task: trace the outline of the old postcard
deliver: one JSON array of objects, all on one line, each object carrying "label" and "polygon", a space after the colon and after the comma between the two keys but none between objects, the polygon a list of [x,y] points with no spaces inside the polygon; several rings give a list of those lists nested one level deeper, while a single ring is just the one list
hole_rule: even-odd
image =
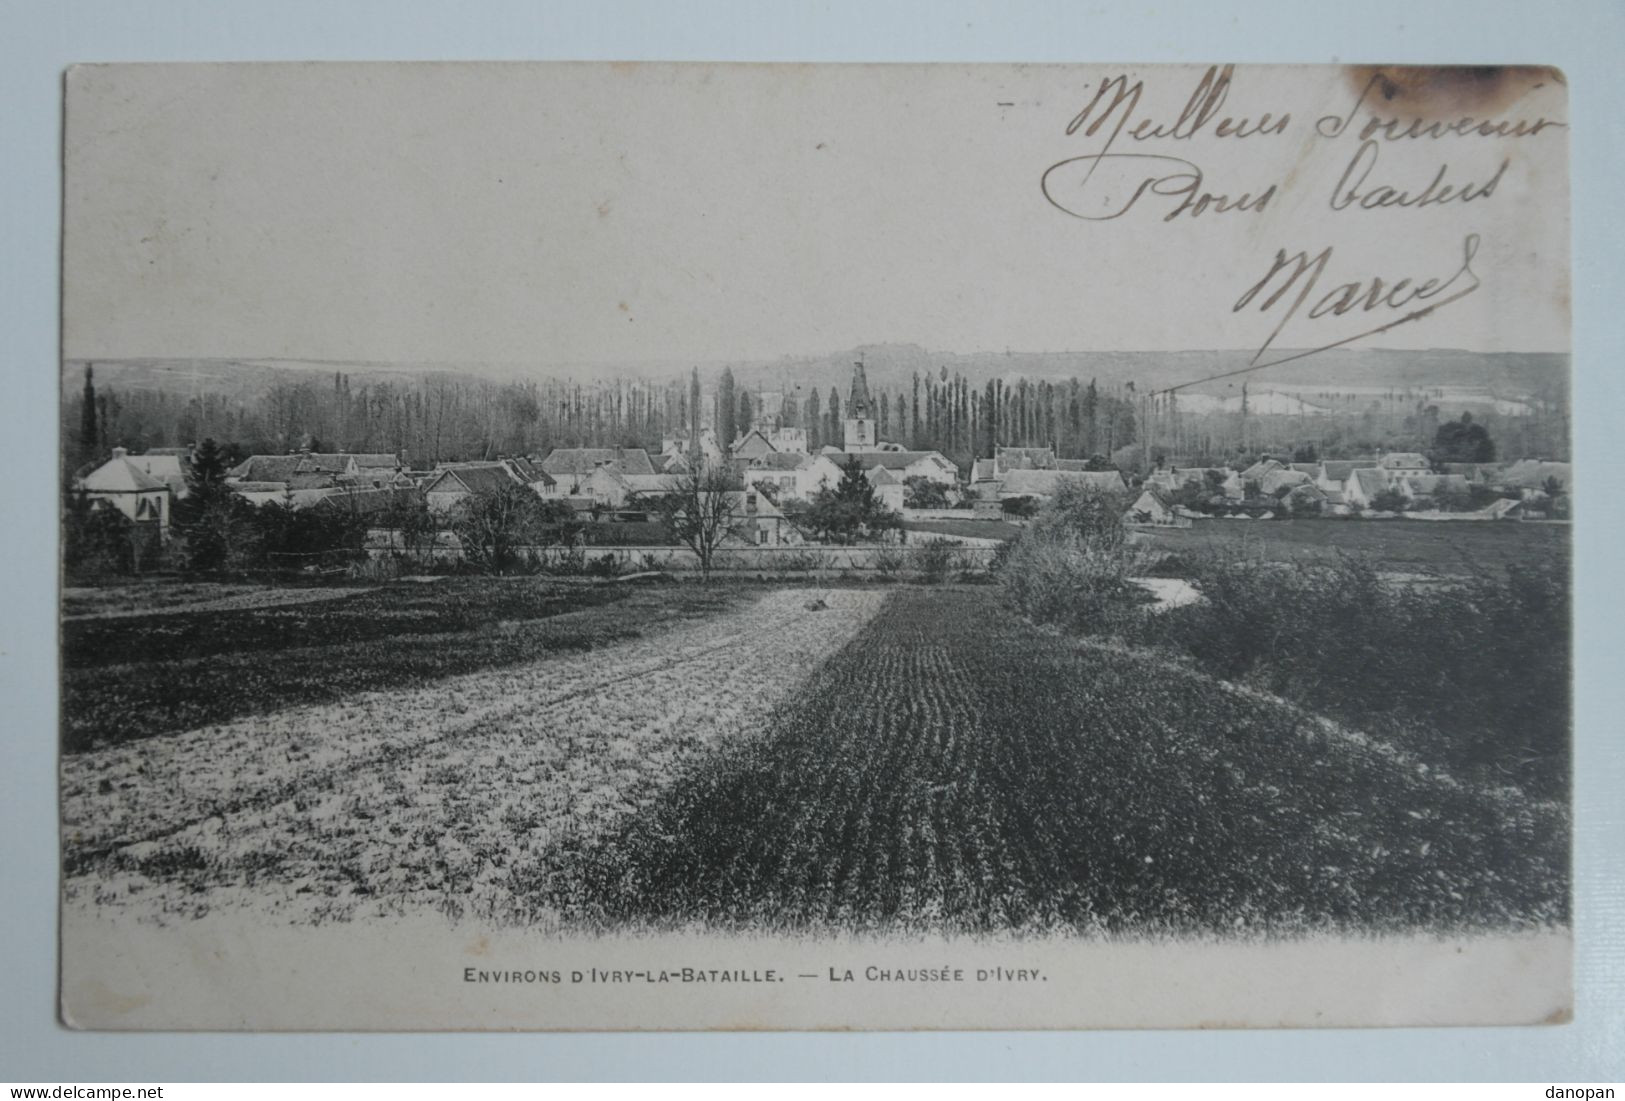
[{"label": "old postcard", "polygon": [[1571,1010],[1569,256],[1567,101],[1562,73],[1544,67],[351,64],[85,65],[66,73],[62,380],[61,1016],[96,1029],[811,1029],[1335,1026],[1562,1022]]}]

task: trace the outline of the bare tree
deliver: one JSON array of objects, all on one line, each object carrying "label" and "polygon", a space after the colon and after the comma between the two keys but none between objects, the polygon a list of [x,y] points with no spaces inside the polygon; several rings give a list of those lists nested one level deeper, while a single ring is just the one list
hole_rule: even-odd
[{"label": "bare tree", "polygon": [[709,579],[716,551],[732,536],[748,540],[746,496],[740,480],[726,464],[700,462],[679,478],[676,486],[655,503],[669,534],[697,555],[703,578]]},{"label": "bare tree", "polygon": [[529,488],[516,484],[476,492],[459,503],[453,526],[467,560],[485,573],[500,574],[519,561],[521,549],[537,539],[543,522],[542,503]]},{"label": "bare tree", "polygon": [[421,498],[405,498],[396,495],[382,517],[383,526],[397,533],[403,552],[420,563],[431,558],[437,528],[436,521]]}]

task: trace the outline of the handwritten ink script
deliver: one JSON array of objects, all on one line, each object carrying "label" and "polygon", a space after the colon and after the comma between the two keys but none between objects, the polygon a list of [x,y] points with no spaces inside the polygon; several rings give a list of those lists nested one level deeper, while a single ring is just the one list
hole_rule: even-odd
[{"label": "handwritten ink script", "polygon": [[[1048,166],[1040,180],[1042,195],[1058,212],[1087,223],[1142,219],[1168,224],[1256,218],[1290,201],[1292,190],[1317,187],[1329,218],[1361,218],[1374,212],[1482,208],[1494,202],[1513,162],[1506,145],[1567,127],[1560,119],[1508,115],[1518,102],[1495,103],[1498,70],[1421,70],[1435,82],[1420,90],[1406,85],[1412,70],[1375,71],[1350,89],[1348,105],[1310,120],[1288,102],[1248,103],[1241,109],[1234,65],[1207,68],[1176,114],[1160,116],[1144,102],[1152,98],[1145,81],[1121,73],[1102,80],[1065,126],[1065,137],[1085,148]],[[1457,254],[1428,258],[1428,271],[1339,272],[1332,244],[1289,244],[1261,258],[1230,310],[1234,315],[1261,314],[1274,321],[1252,361],[1265,367],[1347,344],[1429,316],[1477,291],[1484,283],[1472,265],[1484,239],[1479,231],[1459,238]],[[1316,325],[1351,316],[1368,327],[1314,337],[1309,348],[1264,361],[1291,326]],[[1224,158],[1225,179],[1213,179],[1195,158],[1220,147],[1238,151]],[[1440,116],[1439,102],[1478,104],[1493,110]],[[1303,164],[1317,165],[1328,148],[1340,169],[1333,174],[1304,172]],[[1391,173],[1383,161],[1383,150],[1402,146],[1404,166]],[[1415,173],[1418,145],[1437,145],[1424,172]],[[1272,175],[1271,165],[1286,165],[1288,170]]]}]

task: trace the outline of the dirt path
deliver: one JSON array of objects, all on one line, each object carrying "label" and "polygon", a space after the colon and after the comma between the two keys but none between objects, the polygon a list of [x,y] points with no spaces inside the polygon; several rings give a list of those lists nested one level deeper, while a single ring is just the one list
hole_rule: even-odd
[{"label": "dirt path", "polygon": [[[340,704],[304,707],[70,757],[63,765],[64,834],[69,847],[69,903],[130,907],[147,916],[194,915],[223,906],[269,907],[303,920],[344,919],[359,909],[396,913],[426,906],[514,918],[530,903],[526,866],[543,847],[583,842],[663,789],[686,761],[708,745],[750,730],[876,614],[883,592],[777,590],[739,612],[650,634],[618,646],[448,679],[419,689],[361,694]],[[828,606],[816,613],[805,607],[817,594]]]}]

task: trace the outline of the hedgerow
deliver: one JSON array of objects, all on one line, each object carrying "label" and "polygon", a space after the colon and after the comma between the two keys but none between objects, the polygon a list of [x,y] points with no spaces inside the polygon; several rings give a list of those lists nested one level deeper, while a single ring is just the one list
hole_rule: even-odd
[{"label": "hedgerow", "polygon": [[1568,791],[1570,762],[1570,585],[1566,564],[1559,561],[1429,579],[1385,577],[1369,557],[1350,555],[1320,562],[1285,564],[1209,552],[1191,557],[1189,574],[1201,601],[1137,619],[1126,635],[1189,656],[1205,671],[1269,691],[1377,733],[1438,764],[1484,779],[1517,783],[1535,795],[1560,798]]}]

